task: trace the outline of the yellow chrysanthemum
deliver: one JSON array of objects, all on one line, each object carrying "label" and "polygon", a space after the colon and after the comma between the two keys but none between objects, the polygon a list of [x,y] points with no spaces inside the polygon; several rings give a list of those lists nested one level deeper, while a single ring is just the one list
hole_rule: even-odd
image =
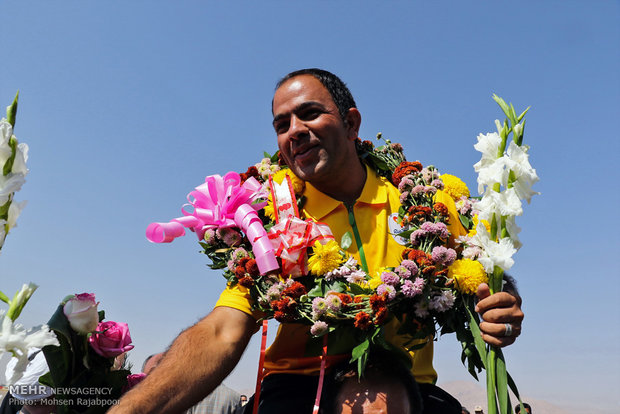
[{"label": "yellow chrysanthemum", "polygon": [[299,195],[303,193],[305,186],[305,182],[297,177],[290,169],[282,169],[272,175],[272,180],[278,184],[282,183],[286,174],[290,177],[293,189],[295,195]]},{"label": "yellow chrysanthemum", "polygon": [[462,196],[470,197],[470,193],[468,188],[466,184],[459,178],[453,175],[448,174],[444,174],[439,177],[444,182],[444,189],[442,190],[448,194],[456,201]]},{"label": "yellow chrysanthemum", "polygon": [[[473,216],[473,225],[472,229],[468,232],[468,236],[472,237],[477,234],[477,227],[480,221],[478,216],[477,214]],[[482,222],[486,228],[489,233],[490,233],[491,229],[490,223],[486,220],[482,220]]]},{"label": "yellow chrysanthemum", "polygon": [[269,193],[268,200],[268,202],[263,209],[265,215],[273,221],[276,219],[274,210],[272,197],[271,193]]},{"label": "yellow chrysanthemum", "polygon": [[387,270],[386,268],[381,268],[380,270],[375,273],[367,283],[368,287],[374,290],[380,285],[383,283],[380,276],[383,272]]},{"label": "yellow chrysanthemum", "polygon": [[488,277],[481,263],[480,262],[468,259],[462,259],[454,262],[448,269],[448,277],[454,279],[456,287],[461,293],[468,294],[475,294],[479,285],[488,282]]},{"label": "yellow chrysanthemum", "polygon": [[343,260],[342,254],[340,252],[340,245],[335,241],[330,239],[326,244],[322,244],[318,241],[316,241],[313,247],[313,253],[308,260],[308,267],[310,272],[316,275],[323,275],[339,267]]}]

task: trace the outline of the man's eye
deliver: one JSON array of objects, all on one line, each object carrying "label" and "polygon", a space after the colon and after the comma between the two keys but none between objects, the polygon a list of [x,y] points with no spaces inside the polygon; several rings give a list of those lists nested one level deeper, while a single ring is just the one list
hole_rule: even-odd
[{"label": "man's eye", "polygon": [[289,123],[287,122],[279,122],[274,125],[275,132],[279,134],[287,131],[289,127]]},{"label": "man's eye", "polygon": [[303,112],[300,116],[300,118],[304,120],[312,120],[318,117],[321,113],[322,112],[317,109],[314,109]]}]

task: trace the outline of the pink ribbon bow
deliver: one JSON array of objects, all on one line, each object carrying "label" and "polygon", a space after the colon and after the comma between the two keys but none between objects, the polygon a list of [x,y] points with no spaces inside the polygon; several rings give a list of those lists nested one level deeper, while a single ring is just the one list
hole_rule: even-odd
[{"label": "pink ribbon bow", "polygon": [[199,186],[187,196],[189,204],[185,204],[182,208],[183,217],[176,218],[167,223],[151,223],[146,230],[146,236],[149,241],[156,243],[168,243],[181,236],[185,235],[185,227],[195,232],[199,239],[203,238],[207,229],[218,228],[238,227],[244,232],[251,244],[259,270],[263,274],[279,268],[271,243],[257,213],[266,203],[253,203],[257,199],[266,198],[266,194],[261,185],[257,180],[251,177],[241,185],[241,179],[238,173],[230,172],[223,177],[216,175],[206,176],[205,183]]}]

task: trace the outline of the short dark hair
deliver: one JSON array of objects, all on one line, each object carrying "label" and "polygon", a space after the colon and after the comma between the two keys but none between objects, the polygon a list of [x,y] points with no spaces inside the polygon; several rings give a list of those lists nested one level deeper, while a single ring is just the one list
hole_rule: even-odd
[{"label": "short dark hair", "polygon": [[[520,404],[516,404],[515,407],[515,413],[518,414],[521,412],[520,409]],[[524,408],[525,409],[529,409],[529,410],[531,414],[531,406],[527,403],[522,403]]]},{"label": "short dark hair", "polygon": [[276,85],[276,90],[285,82],[295,77],[303,75],[311,75],[321,82],[323,86],[327,89],[337,107],[342,120],[345,121],[348,109],[357,107],[353,97],[349,89],[343,81],[336,75],[328,71],[316,68],[308,68],[291,72],[278,81]]}]

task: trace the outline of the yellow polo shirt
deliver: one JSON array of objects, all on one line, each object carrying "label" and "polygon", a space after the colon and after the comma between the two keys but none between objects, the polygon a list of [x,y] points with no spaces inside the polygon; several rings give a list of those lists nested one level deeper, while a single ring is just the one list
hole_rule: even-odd
[{"label": "yellow polo shirt", "polygon": [[[400,192],[390,183],[367,167],[367,179],[361,194],[353,208],[355,222],[359,232],[369,271],[371,275],[382,267],[394,267],[399,265],[403,248],[389,232],[388,222],[393,214],[397,213],[400,206]],[[266,351],[265,360],[266,374],[279,373],[294,373],[310,375],[317,375],[320,369],[320,342],[310,337],[308,325],[289,323],[281,324],[274,342]],[[349,220],[349,212],[344,204],[322,193],[307,182],[304,195],[307,199],[303,212],[305,217],[328,224],[338,242],[347,231],[353,232]],[[413,364],[413,374],[418,382],[429,383],[436,381],[437,375],[432,365],[433,351],[433,343],[430,337],[427,345],[416,351],[410,353]],[[236,286],[224,290],[215,306],[228,306],[242,311],[256,318],[260,318],[260,312],[252,311],[248,289]],[[330,334],[329,350],[326,362],[328,367],[343,360],[350,358],[350,348],[345,348],[346,338],[335,338]],[[449,229],[453,238],[466,233],[460,223],[453,200],[446,193],[438,192],[435,198],[446,205],[450,211]],[[386,326],[386,339],[396,345],[402,345],[409,341],[406,336],[396,335],[399,322],[393,321]],[[355,239],[347,252],[360,261],[357,245]]]}]

